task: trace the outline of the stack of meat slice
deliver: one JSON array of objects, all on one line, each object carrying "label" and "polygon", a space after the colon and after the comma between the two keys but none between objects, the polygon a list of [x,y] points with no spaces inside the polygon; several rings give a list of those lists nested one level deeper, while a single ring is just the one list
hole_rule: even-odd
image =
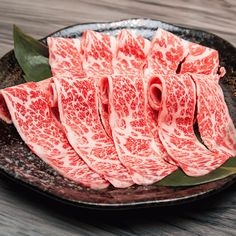
[{"label": "stack of meat slice", "polygon": [[[217,51],[203,46],[185,41],[168,32],[159,29],[151,44],[151,49],[147,59],[150,70],[148,72],[150,76],[148,86],[150,105],[159,112],[158,116],[159,136],[168,153],[176,163],[179,166],[183,169],[185,173],[191,176],[198,176],[206,174],[223,164],[228,158],[236,155],[236,132],[225,103],[223,93],[218,83],[221,75],[223,77],[224,69],[219,67],[219,59]],[[194,112],[197,105],[197,120],[200,134],[203,141],[207,148],[198,141],[194,133],[193,127],[194,119]],[[162,71],[158,74],[159,68],[162,62]],[[157,52],[166,52],[164,55]],[[171,40],[173,48],[169,45]],[[219,68],[220,75],[217,74]],[[162,60],[168,57],[169,59]]]},{"label": "stack of meat slice", "polygon": [[69,143],[61,125],[55,117],[52,112],[50,104],[49,93],[50,80],[46,80],[38,83],[28,83],[5,89],[1,91],[2,101],[4,99],[6,103],[5,105],[8,109],[5,113],[9,112],[8,117],[10,117],[20,135],[25,142],[34,153],[64,176],[85,186],[98,189],[106,187],[110,184],[97,174],[91,170],[75,151]]},{"label": "stack of meat slice", "polygon": [[[218,51],[197,44],[186,41],[162,29],[158,29],[152,41],[143,38],[127,30],[120,31],[116,38],[108,35],[86,30],[81,39],[57,38],[48,38],[49,54],[49,60],[53,77],[38,83],[28,83],[0,90],[0,118],[9,124],[13,122],[22,138],[33,152],[63,175],[85,186],[95,189],[106,188],[110,184],[118,188],[125,188],[134,184],[145,185],[157,182],[169,175],[179,167],[189,176],[202,176],[214,170],[224,163],[227,159],[236,155],[236,131],[225,103],[223,93],[219,85],[219,80],[225,73],[224,68],[219,67]],[[196,138],[193,127],[196,120],[204,145]]]}]

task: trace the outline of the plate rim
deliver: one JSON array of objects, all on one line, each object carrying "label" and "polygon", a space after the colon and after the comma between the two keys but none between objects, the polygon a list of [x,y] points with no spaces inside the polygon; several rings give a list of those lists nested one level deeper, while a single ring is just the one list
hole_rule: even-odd
[{"label": "plate rim", "polygon": [[[167,25],[173,26],[180,29],[185,30],[193,30],[196,32],[207,34],[209,34],[218,38],[222,40],[227,44],[234,48],[236,51],[236,44],[235,46],[230,42],[218,35],[214,33],[198,28],[194,28],[187,26],[179,25],[174,23],[170,23],[165,21],[160,20],[151,18],[143,17],[141,18],[136,17],[132,18],[127,18],[119,20],[113,21],[108,21],[94,22],[96,21],[89,22],[77,23],[64,27],[53,32],[44,37],[39,39],[39,41],[43,41],[47,39],[47,37],[53,36],[54,35],[60,32],[60,31],[69,29],[73,27],[84,25],[103,24],[124,23],[123,22],[140,20],[147,21],[153,21],[166,24]],[[13,51],[14,49],[10,50]],[[10,52],[9,50],[8,54]]]},{"label": "plate rim", "polygon": [[[132,202],[122,203],[102,203],[88,202],[76,200],[67,199],[53,194],[34,185],[26,182],[20,179],[16,178],[10,174],[1,169],[0,170],[0,177],[2,175],[10,180],[14,184],[20,183],[20,187],[32,190],[34,193],[38,193],[42,196],[50,199],[51,200],[56,200],[57,202],[65,204],[69,206],[78,207],[97,210],[127,210],[134,209],[138,209],[156,207],[176,206],[178,205],[187,204],[192,202],[199,201],[208,197],[210,197],[224,190],[232,185],[236,182],[236,174],[224,178],[220,180],[223,180],[228,178],[231,179],[218,188],[211,189],[200,193],[179,198],[162,200],[152,200]],[[211,181],[214,182],[216,181]]]}]

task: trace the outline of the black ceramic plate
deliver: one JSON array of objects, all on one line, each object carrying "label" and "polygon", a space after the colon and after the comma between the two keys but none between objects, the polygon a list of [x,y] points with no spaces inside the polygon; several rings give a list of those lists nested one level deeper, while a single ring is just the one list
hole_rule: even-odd
[{"label": "black ceramic plate", "polygon": [[[235,182],[236,176],[232,176],[216,181],[209,183],[191,187],[180,187],[176,188],[170,187],[163,187],[154,185],[148,186],[135,186],[125,189],[116,189],[111,187],[107,189],[96,191],[84,188],[61,176],[49,167],[30,151],[21,139],[13,126],[0,122],[0,171],[16,181],[29,187],[47,196],[75,206],[79,206],[104,209],[118,209],[170,205],[196,200],[217,192]],[[236,49],[230,44],[224,40],[212,34],[206,32],[190,29],[180,27],[154,20],[146,19],[133,19],[116,22],[101,23],[80,24],[66,28],[52,34],[52,36],[69,37],[81,37],[82,33],[87,29],[108,33],[112,35],[117,35],[118,31],[125,28],[129,29],[146,38],[151,39],[158,27],[165,29],[183,38],[218,50],[220,55],[220,64],[226,68],[228,74],[220,81],[222,86],[227,104],[230,110],[231,116],[236,124]],[[16,61],[12,50],[0,60],[0,88],[10,86],[24,82],[22,78],[22,71]]]}]

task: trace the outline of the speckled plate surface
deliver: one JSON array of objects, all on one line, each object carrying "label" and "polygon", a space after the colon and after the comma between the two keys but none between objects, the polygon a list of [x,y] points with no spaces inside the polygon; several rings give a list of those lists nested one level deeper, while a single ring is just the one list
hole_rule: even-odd
[{"label": "speckled plate surface", "polygon": [[[163,187],[154,185],[146,186],[135,186],[125,189],[117,189],[110,187],[107,189],[96,191],[84,188],[61,176],[52,169],[31,152],[21,139],[13,125],[7,125],[3,122],[0,122],[0,172],[10,177],[18,183],[20,183],[47,196],[63,202],[77,206],[101,209],[122,209],[142,207],[171,205],[178,204],[202,198],[217,192],[223,189],[236,181],[236,176],[232,176],[216,181],[209,183],[191,187],[180,187],[176,188],[170,187]],[[226,76],[220,81],[225,95],[225,99],[235,124],[236,118],[236,49],[228,42],[212,34],[206,32],[190,29],[180,27],[154,20],[146,19],[132,19],[117,22],[80,24],[68,27],[50,35],[50,36],[71,37],[81,37],[84,30],[89,29],[116,35],[120,29],[127,28],[146,38],[151,39],[158,27],[165,29],[183,38],[218,50],[220,55],[220,64],[226,68],[227,72]],[[11,86],[24,82],[22,78],[22,71],[16,61],[13,51],[11,51],[0,59],[0,88]]]}]

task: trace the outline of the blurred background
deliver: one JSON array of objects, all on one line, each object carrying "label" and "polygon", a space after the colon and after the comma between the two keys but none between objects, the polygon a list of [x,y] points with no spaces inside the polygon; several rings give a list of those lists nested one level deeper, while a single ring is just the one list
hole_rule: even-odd
[{"label": "blurred background", "polygon": [[42,0],[35,1],[27,0],[0,0],[0,57],[12,48],[12,24],[16,24],[21,27],[24,31],[37,38],[43,37],[50,33],[63,27],[78,23],[89,22],[93,22],[110,21],[131,18],[136,18],[141,17],[157,19],[179,25],[188,26],[193,28],[197,28],[212,32],[220,36],[236,45],[236,0],[170,0],[172,1],[161,0],[157,1],[153,0],[121,0],[117,1],[107,0]]}]

